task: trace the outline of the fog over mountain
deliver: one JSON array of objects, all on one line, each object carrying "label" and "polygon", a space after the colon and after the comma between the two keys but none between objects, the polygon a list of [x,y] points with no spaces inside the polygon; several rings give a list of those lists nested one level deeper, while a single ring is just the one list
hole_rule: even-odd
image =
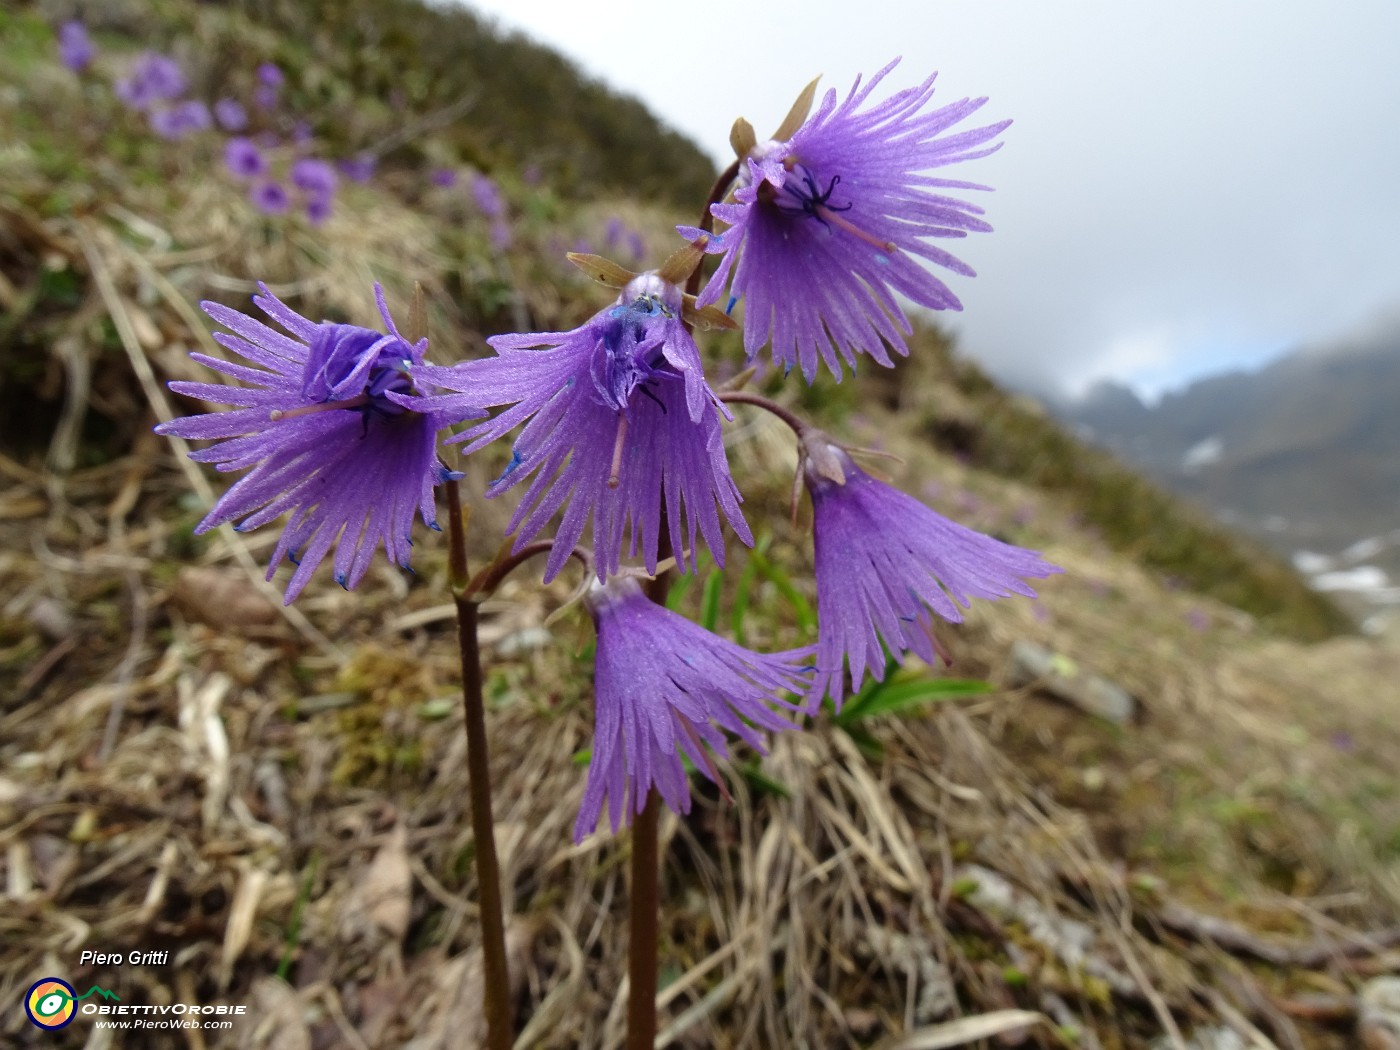
[{"label": "fog over mountain", "polygon": [[1333,573],[1350,572],[1360,588],[1400,602],[1400,475],[1400,319],[1393,319],[1347,341],[1302,349],[1254,372],[1235,371],[1199,380],[1149,406],[1122,384],[1097,383],[1082,400],[1051,407],[1090,438],[1230,522],[1288,553],[1323,586],[1344,580]]}]

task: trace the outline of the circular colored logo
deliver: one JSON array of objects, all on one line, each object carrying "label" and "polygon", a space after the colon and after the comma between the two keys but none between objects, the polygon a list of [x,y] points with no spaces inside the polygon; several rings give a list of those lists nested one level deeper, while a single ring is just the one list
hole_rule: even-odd
[{"label": "circular colored logo", "polygon": [[61,979],[48,977],[38,981],[30,987],[25,999],[26,1013],[33,1024],[45,1030],[61,1029],[71,1023],[76,1013],[76,993],[73,987]]}]

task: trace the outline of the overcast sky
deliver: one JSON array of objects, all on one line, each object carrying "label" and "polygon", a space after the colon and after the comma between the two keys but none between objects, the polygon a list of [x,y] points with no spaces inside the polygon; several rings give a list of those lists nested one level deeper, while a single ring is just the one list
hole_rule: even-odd
[{"label": "overcast sky", "polygon": [[763,136],[777,124],[802,86],[815,74],[844,94],[857,72],[871,73],[899,54],[904,63],[886,83],[893,90],[940,71],[935,102],[990,95],[979,117],[1015,119],[1000,153],[947,173],[992,185],[997,192],[978,196],[996,230],[953,245],[980,276],[948,280],[966,308],[950,321],[965,352],[1016,385],[1078,390],[1099,377],[1116,377],[1151,395],[1199,375],[1256,364],[1296,346],[1343,337],[1400,314],[1400,0],[868,0],[862,3],[724,1],[682,5],[624,0],[598,5],[552,0],[471,0],[470,6],[569,55],[584,72],[638,98],[725,163],[729,126],[745,115]]}]

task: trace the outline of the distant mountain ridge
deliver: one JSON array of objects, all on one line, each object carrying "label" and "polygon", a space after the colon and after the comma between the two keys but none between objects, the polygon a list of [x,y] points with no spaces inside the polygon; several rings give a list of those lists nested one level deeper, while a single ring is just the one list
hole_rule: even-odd
[{"label": "distant mountain ridge", "polygon": [[[1128,388],[1112,382],[1099,383],[1081,402],[1051,407],[1085,436],[1231,523],[1292,554],[1300,550],[1336,553],[1365,539],[1390,534],[1400,522],[1400,326],[1362,340],[1296,352],[1253,372],[1233,372],[1202,379],[1148,407]],[[1376,562],[1389,568],[1392,578],[1400,577],[1400,545],[1383,543]]]}]

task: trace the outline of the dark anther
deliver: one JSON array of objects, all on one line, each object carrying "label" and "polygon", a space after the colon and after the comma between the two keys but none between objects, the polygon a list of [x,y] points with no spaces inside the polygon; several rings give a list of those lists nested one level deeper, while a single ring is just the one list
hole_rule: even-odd
[{"label": "dark anther", "polygon": [[805,215],[815,218],[825,226],[830,227],[822,211],[843,212],[851,209],[852,203],[841,205],[831,203],[831,198],[841,180],[841,175],[833,175],[824,192],[809,170],[804,167],[799,168],[804,189],[795,187],[789,182],[782,188],[798,201],[799,207],[777,203],[778,208],[786,214]]},{"label": "dark anther", "polygon": [[667,408],[661,401],[648,387],[656,385],[654,380],[650,382],[641,384],[638,388],[642,394],[650,399],[657,404],[663,414],[667,414]]}]

